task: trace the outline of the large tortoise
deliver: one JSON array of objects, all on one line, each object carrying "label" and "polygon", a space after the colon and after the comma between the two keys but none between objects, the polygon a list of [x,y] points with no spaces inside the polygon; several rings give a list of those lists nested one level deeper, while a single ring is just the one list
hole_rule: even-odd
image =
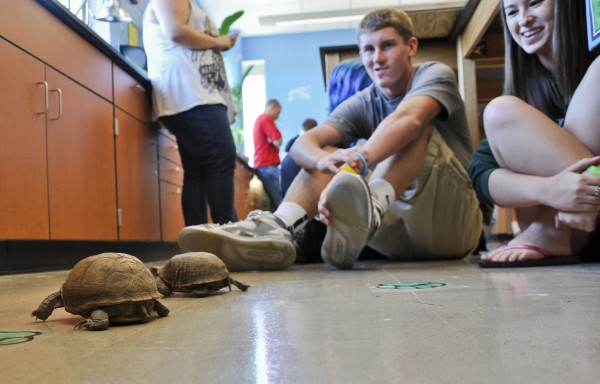
[{"label": "large tortoise", "polygon": [[172,256],[163,267],[151,267],[151,271],[155,278],[158,291],[165,296],[170,296],[172,292],[179,292],[190,293],[198,295],[205,295],[226,287],[231,291],[231,283],[244,292],[250,287],[234,279],[229,276],[229,272],[223,261],[213,254],[205,252],[191,252]]},{"label": "large tortoise", "polygon": [[52,314],[54,309],[64,307],[67,312],[85,317],[75,328],[83,327],[92,330],[106,330],[109,326],[109,322],[114,323],[147,322],[155,319],[155,312],[162,317],[168,315],[169,309],[157,300],[162,297],[158,291],[153,276],[145,265],[136,257],[121,253],[104,253],[88,257],[79,261],[68,275],[60,290],[48,296],[32,314],[36,319],[45,320]]}]

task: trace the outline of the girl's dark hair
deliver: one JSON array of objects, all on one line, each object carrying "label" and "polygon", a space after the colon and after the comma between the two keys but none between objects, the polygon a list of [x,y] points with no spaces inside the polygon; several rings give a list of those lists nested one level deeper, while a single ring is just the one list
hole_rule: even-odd
[{"label": "girl's dark hair", "polygon": [[528,54],[514,42],[508,29],[502,1],[500,12],[504,27],[505,49],[505,90],[507,94],[517,96],[544,113],[549,117],[553,119],[564,117],[564,113],[576,89],[594,58],[598,56],[598,49],[593,52],[588,51],[585,9],[585,1],[573,0],[555,0],[554,9],[553,55],[554,71],[554,76],[543,66],[537,56]]}]

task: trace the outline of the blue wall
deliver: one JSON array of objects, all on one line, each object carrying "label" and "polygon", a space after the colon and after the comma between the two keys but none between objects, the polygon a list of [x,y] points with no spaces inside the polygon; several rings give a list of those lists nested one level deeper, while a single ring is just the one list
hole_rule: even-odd
[{"label": "blue wall", "polygon": [[242,60],[265,60],[266,91],[268,99],[273,98],[278,99],[282,105],[282,111],[277,123],[282,132],[284,144],[300,131],[302,121],[306,118],[313,118],[320,122],[324,120],[327,114],[327,100],[324,82],[319,49],[322,47],[339,46],[356,44],[355,29],[329,31],[269,36],[262,36],[242,38]]}]

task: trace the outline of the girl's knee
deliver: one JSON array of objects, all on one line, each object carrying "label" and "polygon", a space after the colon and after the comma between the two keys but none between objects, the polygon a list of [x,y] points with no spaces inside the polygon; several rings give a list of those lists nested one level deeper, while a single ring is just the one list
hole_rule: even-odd
[{"label": "girl's knee", "polygon": [[518,109],[517,106],[524,102],[515,96],[500,96],[489,102],[485,108],[483,115],[483,124],[487,135],[492,134],[499,129],[511,126],[510,121],[515,117],[513,112]]}]

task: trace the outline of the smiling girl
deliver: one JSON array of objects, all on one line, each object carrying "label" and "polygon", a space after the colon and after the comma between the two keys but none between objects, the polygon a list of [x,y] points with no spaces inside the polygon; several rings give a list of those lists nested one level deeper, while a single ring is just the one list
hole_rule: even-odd
[{"label": "smiling girl", "polygon": [[502,0],[501,9],[505,39],[505,96],[498,97],[488,104],[484,113],[484,126],[487,138],[479,146],[469,167],[469,172],[482,203],[515,208],[522,232],[506,245],[481,256],[481,267],[510,267],[557,264],[576,262],[578,258],[572,255],[592,253],[589,247],[600,242],[597,220],[600,207],[600,177],[593,173],[600,170],[591,166],[600,164],[600,120],[596,117],[600,107],[600,62],[597,52],[588,52],[586,33],[585,2],[570,0]]}]

